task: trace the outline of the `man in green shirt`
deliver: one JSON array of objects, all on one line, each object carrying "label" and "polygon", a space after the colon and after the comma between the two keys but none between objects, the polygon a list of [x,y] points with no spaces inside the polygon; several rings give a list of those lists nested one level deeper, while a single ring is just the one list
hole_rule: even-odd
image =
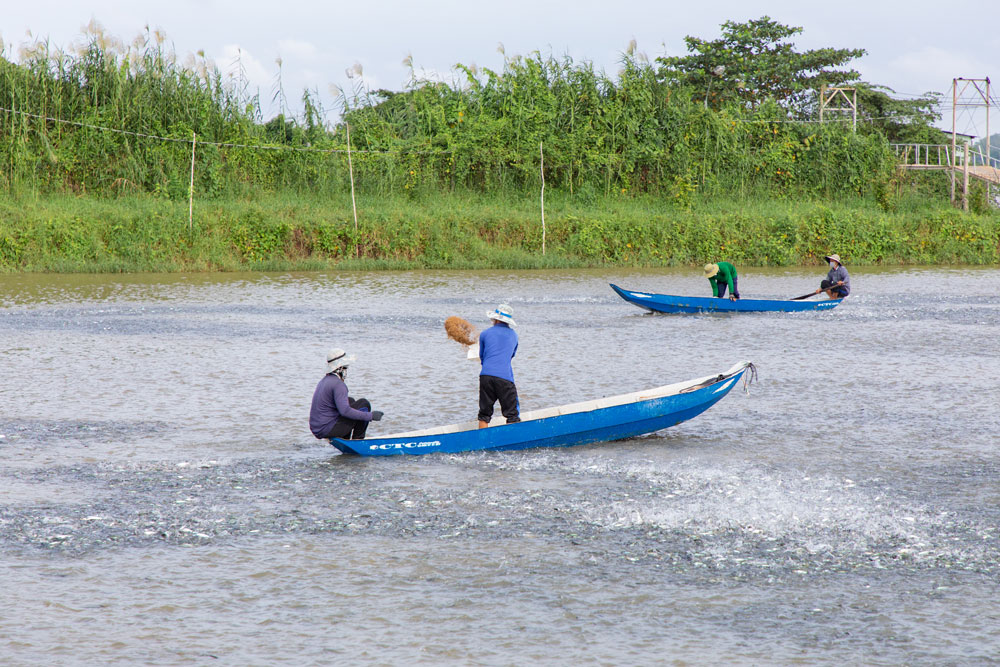
[{"label": "man in green shirt", "polygon": [[709,281],[712,287],[713,297],[724,298],[728,288],[730,295],[730,300],[735,300],[740,298],[738,288],[737,273],[733,264],[723,261],[715,263],[709,263],[704,266],[704,272],[705,276]]}]

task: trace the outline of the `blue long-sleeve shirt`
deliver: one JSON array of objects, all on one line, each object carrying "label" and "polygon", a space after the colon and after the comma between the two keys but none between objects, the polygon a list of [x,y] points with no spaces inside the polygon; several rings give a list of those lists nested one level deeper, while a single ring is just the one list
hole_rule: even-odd
[{"label": "blue long-sleeve shirt", "polygon": [[324,438],[341,417],[362,421],[371,421],[372,413],[355,409],[350,406],[348,399],[348,389],[345,383],[336,375],[331,373],[324,376],[317,385],[312,400],[309,422],[312,433],[318,438]]},{"label": "blue long-sleeve shirt", "polygon": [[846,269],[843,265],[838,264],[836,268],[831,268],[828,273],[827,280],[829,280],[831,285],[835,285],[838,281],[843,281],[843,295],[846,296],[850,293],[850,280],[849,275]]},{"label": "blue long-sleeve shirt", "polygon": [[480,334],[479,341],[479,354],[482,364],[482,369],[480,375],[489,375],[505,379],[514,382],[511,360],[515,356],[518,345],[518,334],[505,322],[498,322]]}]

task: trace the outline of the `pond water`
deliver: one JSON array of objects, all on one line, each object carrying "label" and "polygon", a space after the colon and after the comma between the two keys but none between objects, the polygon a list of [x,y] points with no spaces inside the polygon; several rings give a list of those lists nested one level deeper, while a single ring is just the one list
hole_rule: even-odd
[{"label": "pond water", "polygon": [[[696,270],[616,270],[84,276],[0,275],[0,619],[0,647],[10,664],[327,664],[333,662],[507,665],[541,662],[569,664],[730,663],[977,664],[1000,661],[1000,451],[1000,270],[993,268],[852,269],[853,295],[832,311],[794,314],[653,315],[620,300],[607,285],[672,294],[704,294],[710,287]],[[444,334],[443,319],[454,314],[486,327],[486,313],[502,301],[512,305],[521,342],[513,367],[523,411],[627,392],[725,371],[741,359],[755,362],[760,381],[690,421],[646,437],[570,448],[371,459],[342,456],[308,431],[308,404],[330,346],[358,356],[346,377],[353,396],[365,396],[387,416],[368,430],[370,436],[475,418],[478,364]],[[743,270],[739,282],[744,298],[790,298],[812,290],[825,270]]]}]

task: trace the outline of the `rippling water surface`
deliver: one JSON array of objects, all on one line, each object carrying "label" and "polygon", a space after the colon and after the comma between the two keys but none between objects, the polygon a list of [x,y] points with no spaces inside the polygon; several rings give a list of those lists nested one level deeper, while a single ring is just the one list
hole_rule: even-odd
[{"label": "rippling water surface", "polygon": [[[325,664],[338,662],[508,665],[538,662],[569,664],[733,663],[976,664],[1000,662],[1000,452],[1000,343],[1000,269],[956,268],[852,271],[855,294],[834,310],[820,313],[677,316],[647,314],[616,297],[606,285],[677,294],[703,294],[708,283],[693,271],[445,272],[123,276],[0,276],[0,648],[9,664]],[[309,401],[329,347],[342,346],[358,357],[347,378],[353,396],[367,396],[387,416],[368,431],[373,435],[475,418],[478,365],[443,334],[443,319],[458,314],[480,327],[500,300],[512,304],[521,342],[514,366],[523,410],[651,387],[723,371],[744,358],[757,364],[761,381],[690,421],[648,437],[572,448],[373,459],[342,457],[307,431]],[[746,297],[787,298],[810,291],[824,271],[745,271],[740,283]]]}]

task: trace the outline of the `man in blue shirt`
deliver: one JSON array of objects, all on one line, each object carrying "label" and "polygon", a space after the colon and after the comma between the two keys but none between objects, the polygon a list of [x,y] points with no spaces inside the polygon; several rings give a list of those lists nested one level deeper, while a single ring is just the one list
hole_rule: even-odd
[{"label": "man in blue shirt", "polygon": [[502,304],[486,315],[494,324],[482,332],[479,338],[479,354],[482,364],[480,376],[480,388],[478,422],[479,429],[487,427],[494,411],[494,403],[499,400],[501,413],[509,424],[520,421],[518,399],[511,364],[518,346],[518,335],[510,326],[516,326],[510,306],[506,304]]},{"label": "man in blue shirt", "polygon": [[348,389],[344,381],[348,365],[354,360],[354,356],[348,356],[343,349],[333,348],[327,354],[327,373],[317,386],[312,399],[309,422],[311,431],[318,439],[343,438],[355,440],[364,439],[369,422],[381,420],[383,414],[380,410],[372,412],[370,402],[365,398],[355,399],[348,396]]}]

